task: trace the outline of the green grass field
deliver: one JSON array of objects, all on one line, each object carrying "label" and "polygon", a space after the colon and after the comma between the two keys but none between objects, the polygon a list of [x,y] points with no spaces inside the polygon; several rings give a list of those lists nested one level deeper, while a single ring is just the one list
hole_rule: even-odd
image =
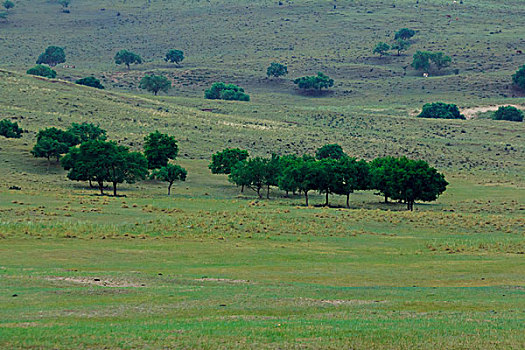
[{"label": "green grass field", "polygon": [[[332,1],[248,1],[72,0],[68,15],[55,0],[17,0],[6,21],[0,19],[0,119],[9,118],[28,131],[19,139],[0,139],[0,348],[11,349],[298,349],[525,349],[525,159],[524,124],[490,120],[490,106],[511,104],[525,107],[524,94],[510,85],[510,77],[524,61],[523,1],[430,1],[400,0],[338,1],[336,10]],[[242,193],[223,176],[212,175],[207,168],[211,154],[228,146],[248,149],[252,155],[311,153],[326,143],[339,143],[351,156],[366,159],[390,155],[424,159],[446,175],[450,187],[435,203],[417,203],[415,212],[407,212],[403,204],[385,204],[373,191],[352,193],[349,209],[344,208],[346,198],[331,196],[331,208],[320,207],[324,196],[313,194],[308,208],[301,197],[272,191],[270,200],[258,200],[252,191]],[[75,121],[99,123],[111,139],[141,152],[144,136],[156,130],[173,135],[179,140],[179,163],[188,170],[188,181],[175,184],[168,198],[166,184],[149,180],[118,188],[123,197],[100,196],[86,184],[67,180],[65,170],[29,154],[39,129],[50,126],[65,128]],[[35,78],[24,74],[48,44],[64,46],[71,68],[57,66],[58,79]],[[408,65],[415,50],[440,50],[453,57],[451,68],[425,79]],[[410,50],[402,56],[374,57],[371,50],[378,41],[390,41],[395,31],[406,26],[419,31]],[[302,95],[289,79],[323,70],[337,81],[334,87],[321,96]],[[203,90],[219,80],[239,84],[252,96],[249,103],[204,100]],[[427,120],[414,117],[424,103],[439,101],[455,103],[469,116],[469,120]],[[153,72],[168,75],[175,85],[167,95],[155,96],[137,90],[140,77]],[[139,52],[146,62],[129,70],[112,63],[115,52],[124,48]],[[271,61],[287,63],[290,73],[285,79],[266,80],[265,71]],[[184,49],[186,59],[179,68],[163,62],[161,57],[171,48]],[[107,89],[101,91],[71,83],[91,73],[100,78]]]}]

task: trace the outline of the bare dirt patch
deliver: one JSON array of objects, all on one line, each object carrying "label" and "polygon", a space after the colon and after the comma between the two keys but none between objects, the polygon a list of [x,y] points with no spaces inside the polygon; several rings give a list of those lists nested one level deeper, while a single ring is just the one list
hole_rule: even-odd
[{"label": "bare dirt patch", "polygon": [[210,282],[214,282],[233,283],[250,283],[250,281],[246,280],[235,279],[217,278],[212,278],[205,277],[201,278],[195,280],[197,281]]},{"label": "bare dirt patch", "polygon": [[129,287],[144,287],[145,284],[138,283],[134,283],[129,281],[115,280],[104,279],[93,277],[68,277],[54,276],[50,276],[45,278],[46,280],[53,281],[63,281],[87,285],[92,285],[104,287],[120,288]]},{"label": "bare dirt patch", "polygon": [[499,107],[506,106],[512,106],[519,109],[525,109],[525,105],[518,105],[507,104],[503,105],[495,105],[479,107],[468,108],[461,111],[461,112],[465,117],[468,120],[476,118],[478,114],[498,110]]}]

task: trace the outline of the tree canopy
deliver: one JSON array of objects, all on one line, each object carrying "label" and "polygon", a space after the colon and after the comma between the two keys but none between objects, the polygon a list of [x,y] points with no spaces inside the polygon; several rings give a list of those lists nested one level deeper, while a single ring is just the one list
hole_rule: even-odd
[{"label": "tree canopy", "polygon": [[205,91],[205,98],[208,99],[236,100],[239,101],[250,101],[250,96],[244,92],[244,89],[234,84],[226,84],[222,82],[217,82],[212,84],[211,88]]},{"label": "tree canopy", "polygon": [[518,69],[514,75],[512,76],[512,80],[515,85],[521,89],[525,90],[525,65],[522,66],[522,67]]},{"label": "tree canopy", "polygon": [[187,170],[178,165],[168,164],[157,170],[152,173],[152,178],[155,178],[161,181],[168,182],[168,195],[170,195],[172,186],[175,181],[185,181],[187,176]]},{"label": "tree canopy", "polygon": [[176,63],[177,65],[184,60],[184,55],[183,51],[174,49],[167,51],[165,58],[163,59],[167,62]]},{"label": "tree canopy", "polygon": [[15,5],[12,1],[8,0],[7,0],[3,2],[3,6],[6,10],[7,11],[8,11],[13,8],[15,7]]},{"label": "tree canopy", "polygon": [[428,73],[431,67],[432,62],[438,70],[440,70],[451,65],[451,58],[445,55],[441,52],[436,53],[425,51],[417,51],[413,56],[412,67],[417,70],[421,70]]},{"label": "tree canopy", "polygon": [[391,48],[392,50],[396,50],[397,52],[397,56],[400,56],[401,52],[404,51],[408,50],[410,48],[411,44],[408,40],[403,40],[405,39],[398,38],[393,44]]},{"label": "tree canopy", "polygon": [[328,144],[319,148],[316,152],[316,158],[320,160],[321,159],[331,158],[332,159],[339,159],[346,155],[345,154],[341,146],[337,144]]},{"label": "tree canopy", "polygon": [[125,64],[129,71],[131,63],[132,64],[140,64],[142,63],[142,59],[139,55],[127,50],[121,50],[116,53],[116,54],[114,58],[116,64],[118,65]]},{"label": "tree canopy", "polygon": [[40,76],[53,79],[54,78],[55,78],[57,74],[54,70],[49,67],[44,65],[39,64],[34,67],[29,69],[26,73],[32,75]]},{"label": "tree canopy", "polygon": [[2,119],[4,120],[0,120],[0,136],[3,136],[7,138],[20,138],[22,133],[23,133],[23,129],[19,127],[17,122],[11,122],[11,121],[7,119]]},{"label": "tree canopy", "polygon": [[209,164],[209,168],[213,174],[230,174],[233,168],[238,162],[242,162],[246,160],[249,156],[248,151],[235,148],[232,149],[228,148],[216,153],[212,157],[211,163]]},{"label": "tree canopy", "polygon": [[457,105],[453,104],[448,104],[441,102],[437,102],[435,103],[428,103],[423,106],[422,111],[417,117],[424,118],[452,119],[465,119],[465,116],[461,114]]},{"label": "tree canopy", "polygon": [[415,36],[416,32],[415,30],[407,28],[402,28],[397,32],[395,33],[394,40],[400,39],[405,40],[407,40]]},{"label": "tree canopy", "polygon": [[334,86],[334,80],[328,76],[321,72],[318,72],[317,76],[307,76],[298,78],[294,80],[294,84],[296,84],[300,89],[309,90],[315,90],[320,91],[324,88],[328,88]]},{"label": "tree canopy", "polygon": [[149,169],[157,169],[166,166],[171,158],[171,160],[177,159],[178,151],[178,146],[175,137],[156,131],[145,137],[144,150],[145,157],[146,157]]},{"label": "tree canopy", "polygon": [[511,121],[522,122],[524,118],[524,113],[520,110],[515,107],[511,106],[502,106],[498,108],[498,110],[494,113],[493,118],[495,120],[502,120]]},{"label": "tree canopy", "polygon": [[275,63],[271,63],[266,72],[267,76],[268,77],[272,76],[277,78],[278,77],[284,76],[288,74],[287,66],[283,65],[284,64],[277,63],[273,62]]},{"label": "tree canopy", "polygon": [[99,126],[91,123],[84,122],[82,123],[72,123],[71,127],[67,131],[77,137],[80,143],[89,141],[94,140],[106,140],[106,131]]},{"label": "tree canopy", "polygon": [[96,88],[99,89],[104,89],[104,87],[101,83],[100,80],[92,76],[88,77],[87,77],[79,79],[75,81],[76,84],[83,85]]},{"label": "tree canopy", "polygon": [[59,160],[61,155],[67,153],[70,147],[74,146],[80,143],[79,137],[68,131],[65,131],[54,127],[50,127],[39,131],[37,135],[37,141],[31,152],[36,157],[47,158],[49,162],[51,158],[56,158],[57,163]]},{"label": "tree canopy", "polygon": [[166,94],[171,87],[171,81],[167,77],[159,75],[146,75],[140,80],[139,88],[152,92],[157,95],[159,91],[164,91]]},{"label": "tree canopy", "polygon": [[46,64],[53,67],[60,63],[64,63],[66,60],[66,56],[63,48],[56,46],[50,46],[37,58],[36,64]]},{"label": "tree canopy", "polygon": [[389,44],[383,42],[379,42],[375,47],[373,51],[373,53],[379,54],[380,56],[381,57],[385,55],[388,55],[388,52],[391,48]]}]

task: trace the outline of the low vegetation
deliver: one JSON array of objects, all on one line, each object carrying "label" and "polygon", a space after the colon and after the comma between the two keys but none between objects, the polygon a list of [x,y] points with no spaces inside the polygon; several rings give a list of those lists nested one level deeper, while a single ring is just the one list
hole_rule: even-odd
[{"label": "low vegetation", "polygon": [[524,113],[520,110],[515,107],[511,106],[502,106],[498,108],[498,110],[494,113],[493,118],[495,120],[504,120],[509,121],[522,122],[524,118]]},{"label": "low vegetation", "polygon": [[205,99],[217,99],[239,101],[250,101],[250,96],[244,92],[244,89],[234,84],[226,84],[222,82],[215,82],[210,89],[205,90]]},{"label": "low vegetation", "polygon": [[29,69],[26,73],[32,75],[40,76],[53,79],[54,77],[55,79],[57,75],[56,71],[47,66],[40,64],[39,64],[34,67]]},{"label": "low vegetation", "polygon": [[422,112],[417,117],[424,118],[451,119],[466,119],[464,115],[461,114],[457,105],[452,104],[448,104],[441,102],[437,102],[435,103],[431,103],[423,105]]},{"label": "low vegetation", "polygon": [[6,138],[19,138],[22,136],[23,130],[19,126],[17,122],[13,122],[7,119],[2,119],[4,120],[0,120],[0,136],[2,136]]}]

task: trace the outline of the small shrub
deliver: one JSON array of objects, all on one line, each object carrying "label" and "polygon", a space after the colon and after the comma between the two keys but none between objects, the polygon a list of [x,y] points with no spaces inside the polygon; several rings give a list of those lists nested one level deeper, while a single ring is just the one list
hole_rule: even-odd
[{"label": "small shrub", "polygon": [[87,77],[78,80],[75,82],[76,84],[88,86],[93,87],[99,89],[104,89],[104,87],[101,83],[100,80],[94,77]]},{"label": "small shrub", "polygon": [[441,102],[434,103],[424,104],[422,111],[417,117],[424,118],[452,119],[466,119],[464,115],[461,114],[457,106],[453,104],[448,104]]},{"label": "small shrub", "polygon": [[12,122],[7,119],[5,119],[0,121],[0,135],[5,137],[8,138],[20,138],[23,131],[18,125],[16,122]]},{"label": "small shrub", "polygon": [[495,120],[502,120],[511,121],[522,122],[524,117],[524,113],[520,110],[512,106],[502,106],[494,113],[493,118]]},{"label": "small shrub", "polygon": [[518,87],[523,90],[525,90],[525,65],[524,65],[519,69],[518,69],[516,73],[512,76],[513,83]]},{"label": "small shrub", "polygon": [[227,100],[246,101],[250,101],[250,96],[244,92],[244,89],[236,85],[232,84],[226,84],[222,82],[215,82],[211,88],[205,91],[205,99],[220,99]]},{"label": "small shrub", "polygon": [[49,67],[44,65],[39,64],[34,67],[27,70],[27,74],[45,77],[48,78],[55,78],[57,74],[54,70]]}]

